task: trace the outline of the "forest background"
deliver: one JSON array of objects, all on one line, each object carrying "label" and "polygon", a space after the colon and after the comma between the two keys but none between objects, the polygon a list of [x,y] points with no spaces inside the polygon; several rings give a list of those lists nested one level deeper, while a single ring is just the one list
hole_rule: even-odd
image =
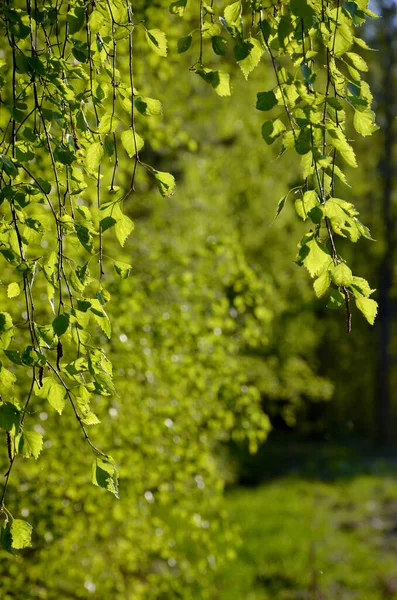
[{"label": "forest background", "polygon": [[[335,588],[336,566],[328,572],[328,584],[319,584],[315,546],[307,530],[299,528],[299,509],[313,525],[311,498],[319,494],[333,511],[348,487],[338,488],[340,478],[349,480],[354,512],[363,497],[371,505],[376,488],[392,503],[397,498],[393,472],[393,441],[397,428],[396,376],[393,369],[396,351],[392,328],[395,310],[395,147],[397,23],[394,3],[379,2],[373,7],[383,18],[368,25],[364,36],[377,53],[366,52],[377,120],[381,128],[372,138],[356,139],[355,146],[362,168],[348,172],[351,185],[344,197],[355,203],[377,242],[362,241],[360,253],[341,245],[354,270],[378,287],[379,317],[372,329],[357,311],[353,314],[353,332],[347,336],[343,311],[330,311],[315,296],[307,273],[295,264],[296,242],[306,229],[296,218],[292,200],[275,221],[277,202],[299,177],[299,164],[260,138],[262,115],[254,109],[258,90],[274,86],[270,64],[252,72],[247,84],[237,66],[228,64],[233,84],[233,96],[221,98],[190,70],[192,56],[178,51],[177,40],[186,33],[187,23],[165,12],[168,3],[146,3],[142,8],[153,21],[160,7],[171,22],[167,60],[153,53],[137,64],[138,89],[162,101],[164,115],[141,120],[142,131],[151,135],[144,151],[150,166],[174,173],[178,186],[172,199],[158,196],[155,182],[138,171],[135,193],[124,208],[136,227],[122,250],[109,232],[106,253],[132,265],[131,277],[117,282],[105,272],[111,299],[107,309],[113,324],[112,340],[98,333],[98,342],[110,350],[117,394],[96,398],[93,408],[101,421],[90,437],[111,453],[120,469],[120,500],[89,485],[91,461],[83,438],[79,440],[73,413],[60,416],[44,401],[33,410],[34,430],[44,436],[44,448],[37,462],[18,460],[9,484],[8,503],[34,526],[33,546],[16,556],[3,552],[0,568],[1,598],[96,598],[101,599],[260,598],[385,598],[396,594],[395,576],[384,541],[367,531],[368,517],[343,517],[338,531],[362,530],[370,556],[372,542],[383,547],[379,570],[369,582],[338,573],[339,588]],[[2,273],[1,310],[23,311],[23,300],[7,298],[7,273]],[[281,486],[247,490],[242,488],[275,477]],[[120,157],[120,172],[130,175],[132,161],[125,154]],[[281,528],[290,526],[286,538],[302,540],[283,549]],[[271,511],[284,504],[297,521]],[[257,528],[259,549],[250,550],[250,540]],[[0,471],[7,472],[8,457],[4,446]],[[380,444],[386,447],[388,460],[378,461]],[[260,565],[254,563],[264,546],[270,546]],[[276,534],[257,524],[276,522]],[[370,478],[359,481],[355,489],[353,483],[363,471]],[[388,519],[381,532],[394,528]],[[324,478],[335,482],[321,488]],[[301,571],[290,574],[300,562]]]}]

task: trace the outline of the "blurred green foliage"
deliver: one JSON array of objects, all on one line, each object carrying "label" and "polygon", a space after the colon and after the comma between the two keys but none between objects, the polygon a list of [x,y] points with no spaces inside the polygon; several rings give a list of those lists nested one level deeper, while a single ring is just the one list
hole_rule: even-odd
[{"label": "blurred green foliage", "polygon": [[[34,525],[33,546],[17,556],[2,554],[0,586],[2,600],[73,598],[156,600],[179,598],[249,597],[253,564],[242,565],[237,586],[228,597],[220,572],[232,573],[225,564],[235,559],[241,538],[234,524],[249,502],[253,529],[263,520],[254,549],[247,548],[248,564],[275,533],[276,546],[269,545],[267,568],[278,550],[273,572],[299,586],[308,585],[307,554],[297,560],[292,575],[286,573],[297,549],[287,535],[279,537],[278,510],[290,493],[293,527],[300,538],[307,534],[306,520],[313,506],[306,485],[293,482],[271,489],[265,516],[262,492],[254,500],[243,492],[231,505],[232,519],[228,517],[223,495],[225,483],[235,478],[227,444],[246,444],[253,453],[266,438],[272,426],[298,427],[305,435],[323,431],[332,419],[335,426],[357,415],[354,402],[373,374],[369,369],[358,382],[352,376],[351,342],[344,339],[345,322],[327,318],[306,274],[294,264],[296,240],[304,233],[288,200],[282,215],[274,222],[277,202],[299,178],[299,163],[292,156],[278,156],[279,148],[266,146],[258,135],[263,118],[254,111],[257,90],[270,82],[272,73],[255,71],[247,84],[237,67],[228,66],[233,80],[233,97],[220,99],[201,79],[187,73],[190,63],[184,55],[177,57],[177,41],[185,27],[174,17],[169,39],[169,61],[143,52],[143,38],[135,45],[145,58],[136,62],[136,85],[141,95],[162,99],[165,117],[137,114],[137,125],[146,142],[141,157],[156,170],[174,173],[179,183],[172,200],[159,196],[155,180],[146,171],[137,171],[135,192],[124,203],[124,213],[135,222],[135,230],[121,250],[113,230],[106,232],[103,284],[112,295],[106,309],[113,326],[110,342],[99,326],[93,326],[91,340],[112,357],[116,394],[93,397],[92,409],[102,423],[90,432],[93,442],[111,453],[120,471],[120,500],[90,486],[91,454],[69,409],[60,418],[46,398],[36,398],[28,413],[30,428],[44,437],[44,448],[38,462],[17,460],[6,499],[17,515]],[[6,297],[12,270],[3,269],[0,306],[13,314],[16,322],[23,319],[24,304],[20,297]],[[339,395],[356,394],[351,404],[330,404],[331,419],[325,420],[325,408],[334,393],[338,365],[330,357],[330,347],[342,365],[345,383],[336,387]],[[126,190],[131,179],[133,160],[122,150],[116,182]],[[36,292],[41,301],[36,314],[43,320],[52,318],[45,283],[37,281]],[[114,259],[132,266],[130,278],[114,281]],[[353,344],[367,357],[367,324],[363,324]],[[20,368],[14,365],[17,401],[27,393]],[[113,159],[107,156],[102,173],[107,182],[112,179]],[[369,400],[358,416],[364,428],[370,420]],[[163,4],[142,3],[150,19]],[[82,192],[83,203],[94,203],[95,189]],[[80,246],[71,244],[69,250],[76,261],[82,257]],[[4,444],[0,467],[4,473],[9,462]],[[51,248],[53,239],[45,231],[41,248]],[[351,196],[366,186],[357,175]],[[43,178],[51,179],[50,166],[43,162]],[[330,499],[339,498],[345,491],[330,492]],[[328,495],[329,487],[319,485],[319,493]],[[20,332],[14,342],[24,342]],[[45,211],[37,216],[45,223]],[[321,532],[329,526],[321,520]]]}]

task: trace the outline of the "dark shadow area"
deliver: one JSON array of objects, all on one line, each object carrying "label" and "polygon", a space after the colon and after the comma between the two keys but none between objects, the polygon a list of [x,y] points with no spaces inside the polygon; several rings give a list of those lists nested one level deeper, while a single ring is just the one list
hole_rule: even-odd
[{"label": "dark shadow area", "polygon": [[297,476],[308,479],[331,482],[343,478],[352,478],[358,475],[397,475],[397,448],[393,444],[380,448],[374,448],[373,444],[365,440],[357,439],[334,440],[330,439],[311,441],[293,432],[284,432],[276,431],[271,433],[267,442],[261,446],[255,455],[250,454],[247,445],[234,445],[230,446],[231,455],[236,468],[238,486],[256,486],[276,478],[288,476]]}]

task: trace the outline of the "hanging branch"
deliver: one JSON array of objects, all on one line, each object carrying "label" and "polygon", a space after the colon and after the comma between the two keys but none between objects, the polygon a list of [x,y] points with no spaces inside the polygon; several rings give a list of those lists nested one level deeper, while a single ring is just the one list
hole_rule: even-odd
[{"label": "hanging branch", "polygon": [[[361,135],[369,135],[377,129],[371,107],[372,97],[367,84],[361,80],[360,72],[368,69],[363,57],[350,49],[355,45],[366,49],[366,43],[357,38],[355,28],[368,18],[376,16],[362,2],[357,10],[345,5],[343,12],[339,0],[302,0],[298,2],[281,1],[265,9],[259,0],[252,0],[250,14],[244,14],[242,2],[238,0],[228,5],[218,18],[227,36],[220,41],[218,32],[213,28],[215,10],[211,9],[210,20],[204,20],[201,8],[198,28],[200,49],[199,68],[195,65],[191,68],[211,85],[220,96],[231,94],[227,73],[202,65],[203,45],[203,31],[209,32],[215,54],[224,55],[228,38],[233,45],[233,52],[245,77],[260,63],[263,55],[269,55],[277,86],[272,90],[258,93],[256,109],[272,115],[262,125],[262,137],[268,145],[280,139],[282,152],[295,151],[301,161],[304,183],[293,189],[301,194],[295,201],[295,209],[300,218],[311,223],[311,229],[300,242],[297,263],[306,267],[314,281],[313,287],[317,297],[328,296],[327,306],[334,308],[344,305],[346,311],[347,331],[351,332],[351,318],[350,295],[369,323],[373,325],[377,311],[377,302],[369,297],[373,292],[365,279],[355,276],[336,248],[336,237],[340,236],[355,243],[361,237],[372,239],[369,230],[358,219],[358,212],[351,203],[335,196],[336,178],[343,184],[348,183],[342,168],[343,162],[355,168],[357,163],[354,151],[346,137],[344,125],[345,108],[352,112],[354,129]],[[178,46],[180,52],[187,51],[192,43],[185,43],[183,37]],[[279,201],[277,215],[282,211],[289,193]],[[245,22],[249,22],[249,38],[245,37]],[[287,121],[279,114],[280,106]],[[322,239],[325,229],[327,240]],[[307,51],[306,40],[310,40]],[[330,97],[331,89],[335,95]]]},{"label": "hanging branch", "polygon": [[[15,10],[13,0],[8,0],[0,6],[0,29],[8,46],[5,50],[10,69],[0,77],[0,104],[11,114],[1,134],[0,151],[1,244],[0,255],[9,298],[24,294],[26,324],[19,324],[10,312],[0,312],[0,347],[2,354],[0,366],[0,428],[4,430],[9,464],[0,495],[0,511],[5,517],[6,540],[10,551],[30,545],[31,526],[13,516],[5,504],[16,456],[38,459],[43,446],[43,435],[28,428],[28,407],[47,401],[60,415],[69,405],[94,456],[91,482],[117,495],[118,472],[114,461],[93,443],[88,427],[100,422],[90,407],[94,396],[115,394],[111,363],[103,350],[96,346],[99,331],[111,337],[111,324],[104,307],[111,297],[105,287],[105,263],[110,264],[121,279],[128,277],[131,265],[106,256],[104,249],[106,231],[112,230],[123,247],[134,226],[122,209],[122,201],[132,189],[120,190],[116,184],[120,141],[126,153],[135,159],[131,187],[135,187],[135,175],[144,140],[138,135],[135,103],[145,117],[158,113],[159,101],[150,99],[149,107],[135,91],[134,83],[132,38],[134,26],[131,4],[106,0],[87,3],[83,0],[60,1],[55,4],[26,0],[26,8]],[[166,57],[165,33],[143,29],[148,51]],[[175,183],[173,176],[143,164],[149,174],[154,177],[162,195],[171,196]],[[113,160],[110,185],[111,201],[103,202],[102,180],[107,159]],[[18,400],[11,385],[15,378],[9,364],[26,374],[18,377],[19,387],[27,391],[24,401]],[[129,69],[118,69],[117,58],[120,49],[120,55],[129,52]],[[129,128],[122,130],[124,104],[130,101]],[[99,260],[98,276],[89,273],[92,258]],[[43,307],[42,295],[46,289],[49,304]],[[18,537],[20,529],[27,533],[23,540]],[[40,306],[40,313],[35,311],[35,304]]]}]

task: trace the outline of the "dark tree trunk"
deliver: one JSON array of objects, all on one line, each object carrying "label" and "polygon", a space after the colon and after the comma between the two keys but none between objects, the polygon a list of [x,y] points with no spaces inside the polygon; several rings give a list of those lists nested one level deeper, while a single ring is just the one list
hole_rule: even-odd
[{"label": "dark tree trunk", "polygon": [[375,394],[375,410],[376,440],[378,444],[385,444],[390,438],[390,371],[391,363],[390,346],[392,326],[392,308],[390,294],[393,281],[393,263],[395,244],[395,220],[392,208],[392,199],[394,179],[393,149],[395,140],[394,128],[396,115],[395,104],[396,100],[395,95],[394,77],[397,29],[396,25],[396,7],[391,3],[381,2],[381,9],[382,18],[379,26],[381,43],[379,61],[383,69],[382,86],[379,96],[379,112],[382,119],[383,139],[383,149],[379,167],[380,180],[382,193],[382,214],[384,241],[384,249],[379,268],[378,291],[379,312],[378,319],[379,352]]}]

